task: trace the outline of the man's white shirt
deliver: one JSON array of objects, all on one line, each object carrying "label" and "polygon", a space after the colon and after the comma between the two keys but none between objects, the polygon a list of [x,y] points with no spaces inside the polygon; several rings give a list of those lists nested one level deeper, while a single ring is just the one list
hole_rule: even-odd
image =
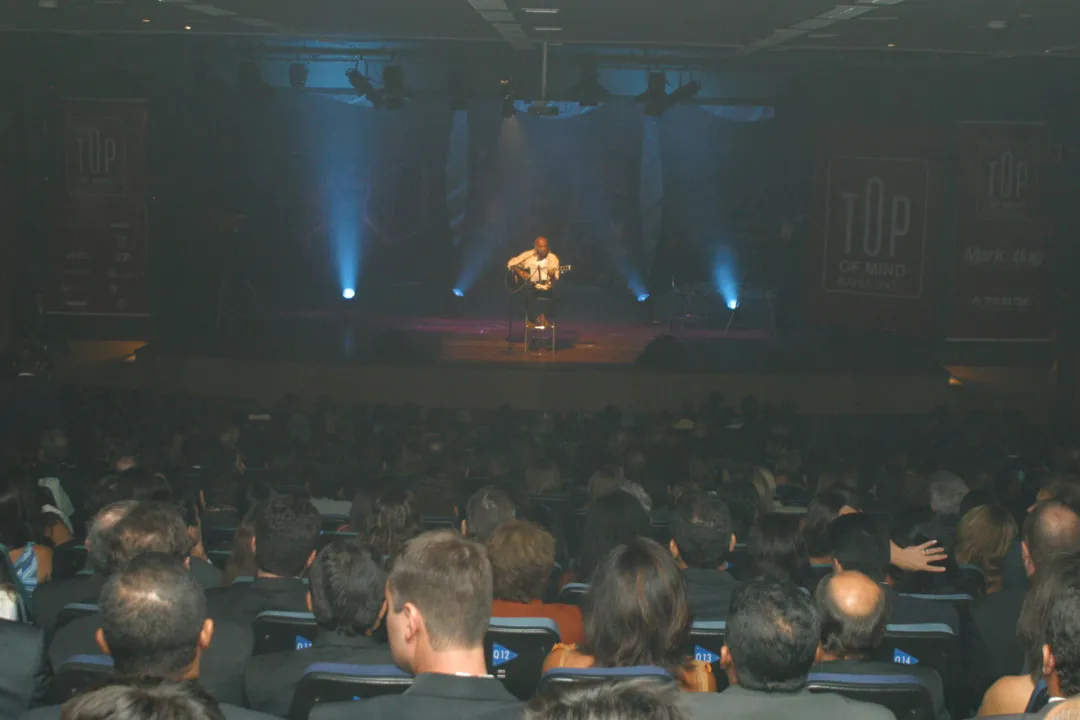
[{"label": "man's white shirt", "polygon": [[507,264],[507,268],[522,267],[529,272],[529,280],[534,283],[536,288],[540,290],[547,290],[551,288],[553,281],[558,279],[560,263],[558,257],[553,253],[549,252],[543,260],[539,259],[534,250],[529,250],[511,259]]}]

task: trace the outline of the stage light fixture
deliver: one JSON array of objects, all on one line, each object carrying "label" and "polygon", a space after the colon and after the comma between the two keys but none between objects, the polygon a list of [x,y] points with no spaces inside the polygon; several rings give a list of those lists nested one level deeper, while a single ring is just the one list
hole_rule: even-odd
[{"label": "stage light fixture", "polygon": [[461,298],[464,296],[464,292],[462,289],[458,288],[454,288],[452,292],[456,297]]},{"label": "stage light fixture", "polygon": [[735,311],[739,306],[739,302],[737,298],[732,298],[728,300],[726,304],[729,310]]},{"label": "stage light fixture", "polygon": [[306,87],[306,83],[308,76],[308,69],[306,65],[302,63],[292,63],[289,68],[289,74],[290,86],[295,89],[302,89]]},{"label": "stage light fixture", "polygon": [[355,296],[355,290],[352,288],[345,288],[342,292],[342,297],[347,300],[352,300]]},{"label": "stage light fixture", "polygon": [[643,292],[638,294],[636,299],[640,304],[646,301],[650,298],[650,294],[647,292]]},{"label": "stage light fixture", "polygon": [[377,107],[382,106],[382,92],[374,86],[370,79],[360,72],[358,68],[354,67],[346,71],[346,76],[350,84],[355,90],[358,96],[365,97]]}]

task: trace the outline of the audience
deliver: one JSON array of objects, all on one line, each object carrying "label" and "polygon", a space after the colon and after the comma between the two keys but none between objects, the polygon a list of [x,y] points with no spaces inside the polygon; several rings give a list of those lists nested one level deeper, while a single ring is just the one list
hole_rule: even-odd
[{"label": "audience", "polygon": [[386,565],[400,553],[407,541],[423,532],[421,515],[413,493],[399,489],[389,489],[377,497],[365,532],[366,540],[376,557]]},{"label": "audience", "polygon": [[5,612],[0,618],[0,647],[3,651],[0,655],[0,718],[16,718],[32,704],[41,703],[49,689],[50,673],[44,631],[21,621],[20,602],[13,585],[14,580],[7,563],[0,563],[0,595],[3,599]]},{"label": "audience", "polygon": [[723,620],[726,616],[736,581],[727,571],[727,561],[736,544],[737,539],[733,531],[731,516],[725,503],[716,497],[700,492],[690,492],[680,497],[671,518],[672,538],[669,548],[681,568],[694,618],[700,620]]},{"label": "audience", "polygon": [[496,486],[487,486],[475,492],[467,501],[465,516],[461,524],[462,534],[481,543],[485,543],[498,525],[516,518],[516,508],[508,493]]},{"label": "audience", "polygon": [[800,526],[810,559],[811,565],[832,565],[828,537],[829,528],[833,520],[842,515],[854,513],[858,511],[849,505],[846,497],[834,488],[814,496],[809,502],[806,513],[800,521]]},{"label": "audience", "polygon": [[687,716],[679,706],[679,694],[674,684],[650,678],[639,678],[610,683],[588,683],[571,686],[536,696],[528,705],[522,715],[522,720],[684,720]]},{"label": "audience", "polygon": [[251,549],[254,554],[257,570],[254,580],[207,591],[207,598],[210,614],[216,620],[230,620],[249,627],[261,611],[294,611],[303,612],[307,610],[307,589],[301,577],[315,556],[315,545],[321,531],[321,519],[316,509],[307,501],[296,496],[278,495],[266,502],[256,514]]},{"label": "audience", "polygon": [[356,704],[351,702],[320,704],[311,713],[312,720],[335,720],[357,717],[372,718],[468,717],[473,718],[518,718],[522,704],[507,691],[499,681],[487,674],[483,643],[493,599],[491,566],[482,545],[451,532],[434,530],[409,540],[393,565],[385,589],[387,631],[393,660],[400,668],[416,676],[413,685],[401,695],[377,697]]},{"label": "audience", "polygon": [[[76,697],[66,703],[59,714],[61,720],[224,720],[238,717],[236,713],[227,713],[210,694],[193,682],[163,682],[151,679],[118,683],[113,683]],[[254,713],[245,713],[246,716],[258,716]]]},{"label": "audience", "polygon": [[641,504],[632,494],[615,490],[598,497],[593,503],[585,518],[581,544],[572,572],[565,578],[563,582],[588,582],[596,568],[612,549],[641,537],[650,537],[652,530],[650,517]]},{"label": "audience", "polygon": [[889,598],[881,586],[862,573],[849,571],[835,574],[822,580],[815,594],[815,604],[821,624],[820,644],[816,658],[815,671],[852,675],[898,675],[915,676],[921,684],[929,688],[938,720],[948,720],[942,680],[936,671],[917,665],[907,665],[875,659],[885,634],[889,615]]},{"label": "audience", "polygon": [[544,617],[553,620],[558,627],[562,641],[569,644],[582,642],[584,632],[581,610],[576,606],[558,603],[544,603],[542,599],[549,584],[555,567],[555,541],[551,534],[536,525],[525,521],[509,520],[496,527],[487,540],[487,552],[492,568],[494,600],[491,617]]},{"label": "audience", "polygon": [[809,557],[803,537],[800,532],[798,517],[790,514],[771,513],[761,517],[750,530],[747,541],[748,570],[747,576],[759,579],[767,579],[801,586],[807,583],[809,571]]},{"label": "audience", "polygon": [[33,489],[10,482],[0,490],[0,551],[5,552],[13,567],[17,585],[27,596],[32,595],[38,584],[50,579],[52,572],[53,550],[49,547],[33,541],[35,520],[40,514],[40,503],[35,502],[37,494]]},{"label": "audience", "polygon": [[811,599],[801,590],[789,584],[756,580],[740,585],[735,591],[728,616],[725,643],[721,653],[721,663],[727,674],[730,685],[723,693],[698,693],[686,696],[682,701],[692,717],[698,719],[734,720],[757,718],[805,718],[827,720],[842,718],[859,718],[867,720],[891,720],[894,714],[879,706],[850,700],[834,693],[812,694],[805,688],[817,653],[820,634],[820,623]]},{"label": "audience", "polygon": [[624,667],[653,665],[665,668],[678,678],[684,689],[695,692],[708,692],[716,689],[716,680],[709,665],[687,656],[689,632],[692,618],[684,580],[676,562],[668,550],[651,540],[640,538],[612,549],[597,568],[584,605],[584,642],[580,645],[557,644],[543,665],[546,671],[553,668]]},{"label": "audience", "polygon": [[308,604],[318,625],[310,648],[261,655],[252,658],[247,664],[245,675],[246,696],[252,709],[281,717],[288,717],[296,687],[308,667],[317,662],[382,665],[390,664],[392,660],[388,646],[372,637],[384,618],[384,595],[386,576],[380,565],[374,561],[368,549],[356,543],[334,540],[319,552],[309,570]]},{"label": "audience", "polygon": [[1016,523],[1010,514],[1000,506],[992,505],[983,505],[974,508],[962,516],[957,526],[955,556],[959,564],[977,567],[981,572],[985,581],[985,591],[987,595],[999,592],[1003,586],[1004,559],[1018,533]]}]

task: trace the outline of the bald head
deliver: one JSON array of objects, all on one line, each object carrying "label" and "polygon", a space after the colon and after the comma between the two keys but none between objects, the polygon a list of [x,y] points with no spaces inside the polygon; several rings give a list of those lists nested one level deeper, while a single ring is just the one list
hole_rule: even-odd
[{"label": "bald head", "polygon": [[825,659],[864,659],[880,644],[887,624],[890,609],[887,595],[879,584],[860,572],[851,571],[838,573],[823,579],[818,585],[815,600],[821,620],[821,649]]},{"label": "bald head", "polygon": [[1038,503],[1025,520],[1023,530],[1024,555],[1028,573],[1033,574],[1036,568],[1043,564],[1052,556],[1059,554],[1080,551],[1080,518],[1074,510],[1064,503],[1054,500]]},{"label": "bald head", "polygon": [[547,238],[539,235],[534,242],[534,249],[538,257],[542,259],[546,257],[549,251],[549,244]]}]

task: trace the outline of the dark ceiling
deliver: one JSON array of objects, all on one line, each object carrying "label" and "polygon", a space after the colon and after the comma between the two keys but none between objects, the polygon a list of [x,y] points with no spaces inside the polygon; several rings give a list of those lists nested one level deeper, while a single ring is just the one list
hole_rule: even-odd
[{"label": "dark ceiling", "polygon": [[[353,40],[437,40],[499,43],[525,49],[545,37],[560,43],[615,46],[638,50],[645,48],[689,48],[722,56],[810,49],[894,53],[923,51],[994,56],[1080,55],[1080,0],[849,0],[846,6],[823,0],[203,0],[10,0],[0,7],[0,31],[41,31],[268,35]],[[558,7],[558,14],[525,13],[528,7]],[[542,27],[560,28],[550,32],[536,30]]]}]

